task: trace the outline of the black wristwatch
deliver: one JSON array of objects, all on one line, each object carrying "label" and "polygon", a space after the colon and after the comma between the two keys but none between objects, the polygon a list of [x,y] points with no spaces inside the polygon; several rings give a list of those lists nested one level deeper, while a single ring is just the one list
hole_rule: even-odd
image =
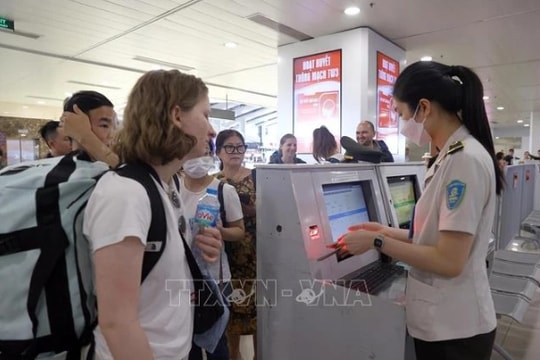
[{"label": "black wristwatch", "polygon": [[377,235],[373,241],[373,245],[376,250],[381,251],[384,245],[384,236],[382,235]]}]

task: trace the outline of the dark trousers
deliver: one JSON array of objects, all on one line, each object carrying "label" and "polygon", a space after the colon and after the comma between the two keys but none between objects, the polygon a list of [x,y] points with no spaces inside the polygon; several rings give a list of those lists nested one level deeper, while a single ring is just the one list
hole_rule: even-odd
[{"label": "dark trousers", "polygon": [[495,329],[491,332],[478,335],[468,338],[429,342],[414,338],[416,356],[417,360],[490,360],[496,332]]}]

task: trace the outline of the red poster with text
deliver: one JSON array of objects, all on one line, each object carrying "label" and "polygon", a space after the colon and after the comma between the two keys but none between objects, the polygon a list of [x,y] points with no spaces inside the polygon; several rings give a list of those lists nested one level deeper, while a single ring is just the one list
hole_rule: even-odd
[{"label": "red poster with text", "polygon": [[340,138],[341,121],[341,49],[328,52],[312,55],[294,59],[293,80],[294,106],[294,133],[297,138],[297,153],[312,153],[312,133],[315,128],[325,125],[334,136]]},{"label": "red poster with text", "polygon": [[377,138],[385,141],[388,146],[390,151],[395,154],[398,150],[398,129],[399,123],[396,115],[392,108],[392,95],[394,83],[399,74],[399,62],[377,51]]}]

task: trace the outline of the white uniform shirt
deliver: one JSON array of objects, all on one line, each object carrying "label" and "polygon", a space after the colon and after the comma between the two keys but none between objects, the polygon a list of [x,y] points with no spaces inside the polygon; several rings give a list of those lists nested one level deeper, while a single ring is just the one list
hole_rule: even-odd
[{"label": "white uniform shirt", "polygon": [[[473,242],[469,258],[461,274],[453,278],[449,278],[411,268],[407,282],[406,309],[408,331],[413,337],[426,341],[436,341],[470,337],[492,331],[496,326],[496,318],[487,275],[486,260],[488,246],[495,213],[496,187],[493,160],[481,144],[462,125],[448,140],[435,163],[426,173],[425,188],[415,210],[413,243],[423,245],[436,245],[440,231],[457,231],[473,234]],[[448,155],[449,146],[457,141],[463,141],[464,149]]]},{"label": "white uniform shirt", "polygon": [[[167,225],[167,238],[166,247],[159,260],[141,285],[138,311],[140,324],[146,335],[155,358],[162,360],[175,360],[186,358],[190,352],[193,329],[193,309],[190,302],[192,279],[177,226],[177,222],[170,200],[162,187],[157,185],[163,201]],[[101,178],[92,194],[85,210],[84,232],[90,241],[92,252],[117,243],[129,236],[138,237],[145,246],[151,220],[150,201],[144,186],[133,180],[109,171]],[[113,359],[99,327],[94,332],[96,339],[96,359],[103,360]]]},{"label": "white uniform shirt", "polygon": [[[234,222],[243,218],[243,213],[239,198],[235,188],[229,184],[225,183],[223,187],[223,199],[227,222]],[[184,178],[181,178],[180,183],[180,196],[184,209],[184,214],[189,225],[192,222],[196,212],[197,205],[199,200],[206,192],[206,188],[199,192],[192,192],[185,187]],[[223,246],[222,249],[221,256],[222,275],[222,279],[225,283],[231,280],[231,276],[228,259]],[[216,261],[216,262],[208,264],[208,268],[215,281],[220,281],[220,261]],[[214,178],[207,188],[217,189],[220,181]],[[191,247],[192,238],[188,238],[187,241]]]}]

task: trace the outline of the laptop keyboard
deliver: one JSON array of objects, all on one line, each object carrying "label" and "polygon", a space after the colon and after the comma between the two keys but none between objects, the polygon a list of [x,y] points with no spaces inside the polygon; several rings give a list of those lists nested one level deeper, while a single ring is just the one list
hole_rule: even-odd
[{"label": "laptop keyboard", "polygon": [[349,287],[349,288],[373,295],[388,287],[393,281],[393,280],[402,275],[406,271],[403,267],[390,263],[384,263],[377,261],[372,264],[367,265],[354,274],[352,278],[347,279],[345,282],[345,286]]}]

